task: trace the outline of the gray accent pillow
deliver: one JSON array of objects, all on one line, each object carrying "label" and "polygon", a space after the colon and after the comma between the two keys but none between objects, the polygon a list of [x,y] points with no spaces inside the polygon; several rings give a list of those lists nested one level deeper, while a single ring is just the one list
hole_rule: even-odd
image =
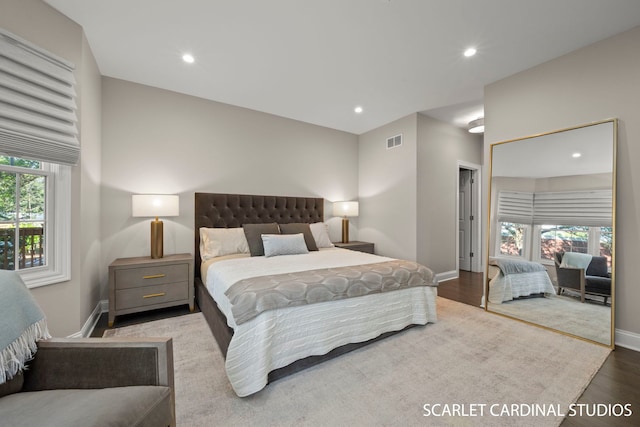
[{"label": "gray accent pillow", "polygon": [[309,253],[302,233],[290,234],[285,235],[279,234],[263,234],[262,237],[265,257],[284,255],[307,254]]},{"label": "gray accent pillow", "polygon": [[281,234],[277,223],[268,223],[266,224],[244,224],[243,228],[249,248],[251,256],[264,256],[264,248],[262,238],[262,234]]},{"label": "gray accent pillow", "polygon": [[316,244],[315,239],[311,231],[309,223],[291,223],[287,224],[279,224],[281,234],[295,234],[302,233],[304,237],[304,240],[309,251],[318,251],[318,248]]}]

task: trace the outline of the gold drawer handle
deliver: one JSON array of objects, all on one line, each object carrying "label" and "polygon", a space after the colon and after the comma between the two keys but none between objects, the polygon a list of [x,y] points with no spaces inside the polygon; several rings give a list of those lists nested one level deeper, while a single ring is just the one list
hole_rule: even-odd
[{"label": "gold drawer handle", "polygon": [[153,275],[143,276],[143,279],[150,279],[161,278],[166,276],[166,274],[155,274],[157,275]]},{"label": "gold drawer handle", "polygon": [[145,295],[142,297],[146,299],[147,298],[160,297],[165,295],[165,292],[162,292],[160,293]]}]

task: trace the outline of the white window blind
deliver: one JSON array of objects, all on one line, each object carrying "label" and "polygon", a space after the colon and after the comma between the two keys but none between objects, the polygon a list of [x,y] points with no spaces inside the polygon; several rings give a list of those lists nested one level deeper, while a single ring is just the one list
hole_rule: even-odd
[{"label": "white window blind", "polygon": [[534,193],[534,224],[573,225],[601,227],[607,227],[612,225],[612,190],[591,190],[585,191]]},{"label": "white window blind", "polygon": [[533,204],[534,197],[533,193],[529,192],[500,191],[498,195],[498,206],[497,219],[501,222],[507,222],[523,224],[531,224],[533,220],[534,205]]},{"label": "white window blind", "polygon": [[74,166],[78,161],[80,150],[76,121],[76,117],[74,65],[0,28],[0,152],[6,155]]}]

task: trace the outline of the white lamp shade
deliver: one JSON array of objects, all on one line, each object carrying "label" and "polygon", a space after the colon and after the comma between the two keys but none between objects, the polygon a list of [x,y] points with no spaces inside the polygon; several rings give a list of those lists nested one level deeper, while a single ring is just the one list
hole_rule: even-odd
[{"label": "white lamp shade", "polygon": [[132,195],[132,217],[170,217],[179,215],[179,195],[146,195]]},{"label": "white lamp shade", "polygon": [[333,207],[333,212],[334,216],[349,217],[357,217],[359,214],[359,203],[356,201],[343,201],[339,202],[334,202]]}]

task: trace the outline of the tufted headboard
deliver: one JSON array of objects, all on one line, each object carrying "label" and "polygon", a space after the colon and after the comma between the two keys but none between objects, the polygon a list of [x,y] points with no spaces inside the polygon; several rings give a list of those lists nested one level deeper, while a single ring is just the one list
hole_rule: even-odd
[{"label": "tufted headboard", "polygon": [[195,219],[194,223],[195,247],[195,276],[200,277],[200,265],[201,261],[199,249],[200,245],[200,235],[199,231],[200,227],[219,228],[231,228],[240,227],[244,224],[261,223],[312,223],[324,221],[324,198],[318,198],[275,196],[230,194],[208,193],[195,193]]}]

